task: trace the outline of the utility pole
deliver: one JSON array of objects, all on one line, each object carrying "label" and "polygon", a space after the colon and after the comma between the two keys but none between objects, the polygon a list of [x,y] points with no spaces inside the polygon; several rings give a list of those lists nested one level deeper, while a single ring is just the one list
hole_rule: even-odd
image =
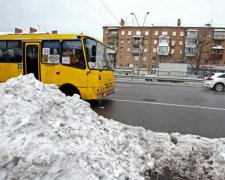
[{"label": "utility pole", "polygon": [[[142,47],[142,43],[144,39],[144,35],[142,38],[142,31],[141,26],[140,26],[137,18],[135,14],[133,13],[130,14],[134,16],[140,30],[139,39],[139,46],[138,51],[139,49],[138,54],[138,77],[140,74],[140,60]],[[148,12],[146,12],[145,16],[142,26],[143,28],[148,14],[150,13]]]}]

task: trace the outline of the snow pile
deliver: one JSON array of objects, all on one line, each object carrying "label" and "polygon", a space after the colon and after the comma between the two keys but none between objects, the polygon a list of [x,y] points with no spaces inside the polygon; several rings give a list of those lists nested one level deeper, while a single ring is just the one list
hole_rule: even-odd
[{"label": "snow pile", "polygon": [[113,179],[140,179],[149,178],[161,174],[165,171],[171,171],[174,176],[179,177],[185,177],[191,179],[225,179],[225,139],[209,139],[191,135],[187,135],[183,136],[177,133],[168,134],[162,133],[155,133],[139,127],[133,127],[99,116],[91,110],[89,104],[80,99],[79,96],[67,97],[59,91],[55,85],[46,85],[36,80],[33,75],[28,75],[8,80],[6,83],[0,84],[0,175],[0,179]]}]

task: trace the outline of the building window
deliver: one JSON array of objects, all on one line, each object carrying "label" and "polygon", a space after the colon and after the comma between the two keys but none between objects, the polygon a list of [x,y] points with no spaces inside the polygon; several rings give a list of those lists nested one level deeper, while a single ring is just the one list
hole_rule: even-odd
[{"label": "building window", "polygon": [[157,52],[157,48],[153,48],[153,53],[156,53]]},{"label": "building window", "polygon": [[145,31],[145,35],[148,35],[148,31]]},{"label": "building window", "polygon": [[154,44],[157,45],[158,41],[156,40],[154,40]]},{"label": "building window", "polygon": [[211,32],[207,32],[207,37],[211,37],[212,36],[212,32],[210,31]]},{"label": "building window", "polygon": [[167,36],[168,34],[168,32],[162,32],[162,36]]},{"label": "building window", "polygon": [[176,36],[176,32],[173,32],[172,35],[175,36]]},{"label": "building window", "polygon": [[179,41],[179,45],[183,45],[183,41]]},{"label": "building window", "polygon": [[175,40],[172,40],[172,46],[175,46],[176,42]]},{"label": "building window", "polygon": [[141,35],[141,31],[136,31],[136,35],[139,36]]},{"label": "building window", "polygon": [[158,31],[155,31],[154,34],[155,35],[157,36],[158,35]]},{"label": "building window", "polygon": [[143,57],[143,61],[146,61],[147,59],[147,57]]},{"label": "building window", "polygon": [[180,49],[179,53],[182,54],[182,49]]},{"label": "building window", "polygon": [[126,64],[127,69],[129,66],[129,64]]},{"label": "building window", "polygon": [[124,43],[124,39],[121,39],[121,43]]},{"label": "building window", "polygon": [[180,33],[180,36],[184,36],[184,32],[182,30]]},{"label": "building window", "polygon": [[130,60],[130,56],[126,56],[126,60]]},{"label": "building window", "polygon": [[139,60],[139,56],[134,56],[134,60]]},{"label": "building window", "polygon": [[128,31],[128,35],[132,35],[132,32],[130,31]]},{"label": "building window", "polygon": [[129,64],[129,67],[132,68],[133,68],[134,65],[133,64]]},{"label": "building window", "polygon": [[123,31],[121,31],[121,35],[125,35],[125,32]]},{"label": "building window", "polygon": [[123,47],[120,47],[120,51],[123,51]]},{"label": "building window", "polygon": [[174,54],[174,49],[171,49],[171,54]]},{"label": "building window", "polygon": [[146,68],[147,67],[144,63],[142,66],[142,68]]},{"label": "building window", "polygon": [[144,48],[144,52],[147,52],[147,48]]},{"label": "building window", "polygon": [[127,39],[127,43],[131,43],[131,39]]},{"label": "building window", "polygon": [[123,60],[123,56],[121,54],[120,56],[120,60]]},{"label": "building window", "polygon": [[131,51],[130,50],[130,48],[127,48],[127,52]]},{"label": "building window", "polygon": [[144,44],[148,44],[148,40],[144,40]]}]

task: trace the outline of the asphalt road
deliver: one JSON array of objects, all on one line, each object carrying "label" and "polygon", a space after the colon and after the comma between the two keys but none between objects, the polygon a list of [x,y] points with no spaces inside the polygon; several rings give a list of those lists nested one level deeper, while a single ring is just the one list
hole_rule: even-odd
[{"label": "asphalt road", "polygon": [[116,92],[103,101],[101,105],[91,105],[92,109],[102,116],[127,124],[135,126],[140,126],[155,132],[178,132],[182,134],[193,134],[213,138],[225,137],[225,92],[221,92],[219,93],[201,86],[183,86],[175,85],[177,86],[159,85],[146,84],[124,83],[116,83]]}]

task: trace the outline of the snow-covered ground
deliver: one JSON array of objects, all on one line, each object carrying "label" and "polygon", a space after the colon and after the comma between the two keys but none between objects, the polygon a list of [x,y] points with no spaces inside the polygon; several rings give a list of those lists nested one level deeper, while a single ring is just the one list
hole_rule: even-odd
[{"label": "snow-covered ground", "polygon": [[165,134],[167,133],[156,133],[143,128],[130,126],[99,116],[91,109],[89,104],[81,100],[79,96],[67,97],[59,91],[55,85],[46,85],[36,80],[32,74],[11,79],[0,85],[0,179],[68,179],[82,179],[83,180],[88,179],[92,180],[97,179],[149,179],[155,174],[161,174],[165,171],[171,170],[175,176],[191,179],[225,179],[225,139],[210,139],[192,135],[181,135],[177,133]]}]

